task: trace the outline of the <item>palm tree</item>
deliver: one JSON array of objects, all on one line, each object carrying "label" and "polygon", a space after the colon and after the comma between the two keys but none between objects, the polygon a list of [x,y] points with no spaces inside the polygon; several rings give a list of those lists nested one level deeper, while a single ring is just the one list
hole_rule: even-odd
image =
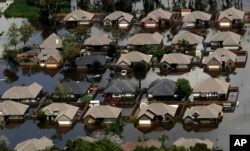
[{"label": "palm tree", "polygon": [[178,45],[181,47],[182,51],[183,54],[184,50],[188,48],[189,46],[189,42],[187,40],[183,39],[182,39],[178,41]]},{"label": "palm tree", "polygon": [[168,141],[169,138],[168,137],[165,133],[164,131],[164,134],[160,135],[162,136],[159,136],[158,140],[162,142],[162,146],[164,146],[165,142]]}]

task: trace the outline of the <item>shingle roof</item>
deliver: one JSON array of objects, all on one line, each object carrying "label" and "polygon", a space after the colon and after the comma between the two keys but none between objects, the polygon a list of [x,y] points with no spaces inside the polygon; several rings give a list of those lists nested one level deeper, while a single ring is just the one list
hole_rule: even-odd
[{"label": "shingle roof", "polygon": [[173,96],[175,92],[176,88],[176,83],[174,81],[167,79],[156,79],[156,80],[152,82],[149,86],[148,91],[148,93],[152,93],[153,96]]},{"label": "shingle roof", "polygon": [[90,87],[91,85],[92,84],[84,81],[79,82],[81,81],[65,81],[67,82],[63,82],[61,83],[63,87],[67,89],[68,88],[70,92],[76,95],[81,95],[86,93]]},{"label": "shingle roof", "polygon": [[13,150],[20,151],[33,151],[46,149],[46,148],[54,146],[53,142],[49,139],[46,137],[44,136],[39,139],[35,138],[26,140],[16,145],[15,149]]},{"label": "shingle roof", "polygon": [[152,119],[154,118],[154,116],[160,115],[164,115],[168,114],[172,116],[173,117],[174,117],[177,110],[177,107],[175,107],[162,103],[152,103],[147,106],[146,106],[140,110],[138,114],[137,119],[141,117],[142,115],[146,115]]},{"label": "shingle roof", "polygon": [[182,146],[186,148],[187,149],[188,149],[192,146],[194,146],[198,143],[206,144],[207,146],[207,148],[212,149],[214,144],[213,142],[208,139],[204,139],[192,138],[184,138],[182,137],[180,138],[173,143],[173,145],[180,146]]},{"label": "shingle roof", "polygon": [[112,41],[109,37],[109,36],[103,33],[99,33],[101,34],[98,34],[89,38],[85,40],[84,45],[97,46],[109,45]]},{"label": "shingle roof", "polygon": [[139,62],[143,61],[147,63],[150,63],[152,56],[153,55],[149,55],[136,51],[132,51],[126,54],[121,54],[121,55],[116,64],[117,65],[131,65],[131,63],[135,62]]},{"label": "shingle roof", "polygon": [[77,9],[79,10],[75,10],[68,14],[67,14],[63,20],[64,21],[89,21],[93,19],[94,15],[94,14],[83,10]]},{"label": "shingle roof", "polygon": [[51,57],[52,57],[59,63],[62,59],[62,57],[59,51],[60,50],[54,49],[51,48],[51,49],[46,48],[44,49],[38,54],[37,58],[42,61],[45,61]]},{"label": "shingle roof", "polygon": [[204,21],[210,21],[211,17],[211,14],[206,13],[201,11],[194,11],[189,14],[185,16],[184,17],[182,21],[183,22],[196,22],[196,20],[199,20],[197,19]]},{"label": "shingle roof", "polygon": [[107,105],[102,105],[98,106],[94,106],[90,108],[89,109],[84,116],[85,119],[87,116],[91,116],[96,119],[99,118],[118,118],[122,110],[121,108],[114,107]]},{"label": "shingle roof", "polygon": [[61,48],[63,47],[63,43],[62,40],[57,34],[53,33],[43,41],[41,45],[40,43],[40,48],[53,48],[51,49]]},{"label": "shingle roof", "polygon": [[175,35],[172,40],[172,44],[178,44],[179,40],[183,40],[183,39],[189,42],[190,45],[202,43],[203,39],[204,39],[203,37],[192,33],[188,31],[182,30],[183,31],[179,31],[178,34]]},{"label": "shingle roof", "polygon": [[239,45],[240,41],[241,41],[241,37],[240,35],[230,31],[225,31],[227,32],[219,32],[212,36],[210,41],[212,42],[215,41],[223,41],[223,43],[221,44],[226,45]]},{"label": "shingle roof", "polygon": [[218,19],[219,20],[223,18],[224,17],[226,17],[231,20],[238,19],[244,19],[244,15],[245,15],[244,11],[239,10],[234,7],[231,7],[223,11],[220,11],[220,13]]},{"label": "shingle roof", "polygon": [[24,104],[9,100],[4,100],[6,101],[0,102],[0,113],[2,112],[3,115],[24,115],[24,113],[28,110],[29,106]]},{"label": "shingle roof", "polygon": [[130,14],[125,12],[120,11],[116,11],[108,15],[104,18],[104,22],[106,20],[112,20],[110,21],[116,20],[120,21],[121,20],[125,20],[129,22],[131,22],[133,18],[133,15]]},{"label": "shingle roof", "polygon": [[141,20],[141,22],[144,22],[148,20],[148,19],[152,19],[156,21],[158,21],[158,19],[166,19],[170,20],[170,19],[172,15],[172,13],[168,11],[162,10],[164,9],[158,8],[160,9],[156,9],[152,11],[149,13],[148,14],[146,17]]},{"label": "shingle roof", "polygon": [[192,106],[191,108],[187,108],[184,114],[183,119],[184,119],[188,117],[192,118],[193,120],[198,113],[198,117],[196,118],[218,118],[219,114],[222,113],[222,109],[223,107],[214,103],[211,104],[206,106]]},{"label": "shingle roof", "polygon": [[122,146],[123,151],[132,151],[138,146],[140,146],[144,148],[149,148],[153,146],[157,148],[161,148],[162,144],[160,141],[156,140],[154,140],[150,139],[150,140],[139,142],[127,142],[124,144]]},{"label": "shingle roof", "polygon": [[161,60],[160,63],[167,62],[165,63],[174,64],[190,64],[193,57],[191,56],[180,53],[172,53],[168,54],[164,54],[164,55]]},{"label": "shingle roof", "polygon": [[212,60],[214,58],[220,62],[222,65],[222,61],[229,62],[227,61],[232,60],[234,62],[236,61],[237,55],[234,53],[224,48],[218,48],[213,52],[211,53],[213,54],[209,54],[209,55],[205,61],[204,60],[204,64],[206,64]]},{"label": "shingle roof", "polygon": [[226,94],[228,91],[230,84],[217,78],[209,78],[207,79],[196,83],[196,84],[193,90],[193,92],[217,92],[222,94]]},{"label": "shingle roof", "polygon": [[114,93],[112,94],[119,93],[117,94],[126,93],[133,93],[135,92],[137,87],[136,84],[132,83],[131,84],[128,80],[122,79],[115,79],[111,81],[108,85],[104,91],[104,93]]},{"label": "shingle roof", "polygon": [[88,56],[84,56],[80,57],[77,61],[76,59],[76,65],[79,66],[84,66],[92,64],[91,65],[96,61],[99,61],[101,65],[104,65],[105,64],[107,60],[106,56],[102,55],[86,55]]},{"label": "shingle roof", "polygon": [[35,82],[34,81],[31,85],[27,86],[14,86],[9,89],[2,95],[2,99],[21,99],[36,98],[37,96],[43,88],[42,86]]},{"label": "shingle roof", "polygon": [[156,32],[152,34],[148,33],[140,33],[136,34],[128,39],[127,45],[128,44],[129,45],[158,45],[162,43],[163,37],[160,33]]}]

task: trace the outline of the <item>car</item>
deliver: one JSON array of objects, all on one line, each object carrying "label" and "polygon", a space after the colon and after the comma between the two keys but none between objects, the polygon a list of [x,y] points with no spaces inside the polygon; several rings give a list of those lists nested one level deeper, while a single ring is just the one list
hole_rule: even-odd
[{"label": "car", "polygon": [[126,76],[127,74],[127,70],[122,70],[121,73],[122,76]]}]

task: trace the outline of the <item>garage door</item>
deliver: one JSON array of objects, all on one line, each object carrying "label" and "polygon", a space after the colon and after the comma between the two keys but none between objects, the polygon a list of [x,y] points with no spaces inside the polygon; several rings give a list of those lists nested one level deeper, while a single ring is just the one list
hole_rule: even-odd
[{"label": "garage door", "polygon": [[119,24],[119,28],[128,28],[128,24]]},{"label": "garage door", "polygon": [[47,64],[46,67],[49,68],[57,68],[58,67],[57,64]]},{"label": "garage door", "polygon": [[208,66],[209,69],[219,69],[221,67],[217,66]]},{"label": "garage door", "polygon": [[146,27],[151,28],[155,28],[156,26],[156,24],[145,24]]},{"label": "garage door", "polygon": [[139,120],[140,127],[142,125],[151,125],[151,120]]},{"label": "garage door", "polygon": [[230,27],[230,23],[220,23],[220,26],[223,27]]},{"label": "garage door", "polygon": [[58,121],[59,125],[71,125],[71,121]]}]

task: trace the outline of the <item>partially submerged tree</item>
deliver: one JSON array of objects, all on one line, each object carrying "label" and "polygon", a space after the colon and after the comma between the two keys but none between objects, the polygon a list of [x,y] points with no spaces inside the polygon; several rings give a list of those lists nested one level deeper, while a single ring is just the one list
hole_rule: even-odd
[{"label": "partially submerged tree", "polygon": [[190,85],[189,81],[183,78],[181,78],[177,80],[176,85],[176,92],[175,92],[178,96],[179,99],[185,98],[185,99],[192,93],[192,89]]},{"label": "partially submerged tree", "polygon": [[183,39],[182,39],[178,41],[178,44],[182,51],[183,54],[185,50],[188,49],[189,45],[189,42],[187,40]]},{"label": "partially submerged tree", "polygon": [[8,38],[10,41],[9,40],[9,45],[14,46],[16,50],[16,46],[18,44],[19,40],[18,41],[19,35],[19,31],[18,33],[19,30],[16,24],[14,23],[12,23],[9,28],[7,33],[8,37]]},{"label": "partially submerged tree", "polygon": [[37,111],[36,115],[38,120],[41,122],[42,122],[46,121],[47,117],[44,111],[40,110],[38,111]]},{"label": "partially submerged tree", "polygon": [[34,33],[35,29],[29,22],[23,22],[20,28],[19,29],[20,34],[21,38],[20,38],[22,42],[23,40],[24,44],[27,42],[32,35]]}]

